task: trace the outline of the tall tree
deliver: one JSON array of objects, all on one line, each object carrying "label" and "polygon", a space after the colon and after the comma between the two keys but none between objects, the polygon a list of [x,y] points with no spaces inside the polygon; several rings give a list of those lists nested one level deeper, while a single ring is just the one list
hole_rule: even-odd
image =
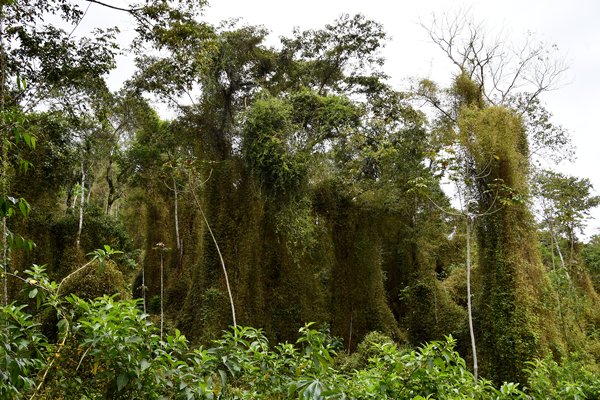
[{"label": "tall tree", "polygon": [[540,307],[539,298],[545,289],[539,256],[537,257],[533,219],[523,199],[527,198],[528,187],[527,180],[526,142],[520,119],[510,111],[502,108],[491,107],[482,109],[463,109],[459,122],[461,139],[468,150],[473,163],[472,181],[477,191],[477,211],[481,216],[476,226],[479,258],[478,262],[482,282],[481,293],[477,302],[474,317],[479,323],[477,328],[482,340],[482,357],[484,371],[496,380],[522,379],[518,372],[523,370],[526,361],[535,356],[543,349],[535,337],[543,337],[548,327],[534,317]]},{"label": "tall tree", "polygon": [[[576,257],[577,234],[582,233],[587,219],[589,218],[591,209],[600,205],[600,196],[592,195],[592,186],[588,178],[579,178],[548,170],[544,170],[538,173],[535,178],[535,193],[541,203],[542,223],[550,234],[552,243],[551,248],[552,253],[557,252],[563,268],[567,268],[572,272]],[[561,248],[561,238],[566,239],[568,254],[568,264],[565,262]]]},{"label": "tall tree", "polygon": [[[464,172],[464,187],[474,195],[476,213],[482,215],[475,226],[478,248],[478,272],[481,276],[481,285],[474,311],[475,330],[482,338],[483,371],[496,380],[522,379],[521,371],[525,361],[543,349],[540,340],[552,340],[553,326],[543,326],[535,316],[541,306],[538,295],[548,290],[536,248],[532,216],[526,205],[529,191],[528,176],[530,169],[530,140],[536,149],[565,147],[568,137],[564,130],[551,124],[550,115],[540,103],[540,94],[558,87],[566,67],[561,60],[552,55],[556,50],[534,42],[530,37],[515,50],[501,41],[490,40],[485,28],[476,24],[467,14],[436,16],[430,27],[425,27],[430,37],[458,68],[453,87],[443,92],[431,81],[422,80],[416,92],[437,111],[438,118],[434,128],[442,149],[458,145],[459,151],[449,151],[451,161],[461,159]],[[506,368],[492,367],[500,361]]]}]

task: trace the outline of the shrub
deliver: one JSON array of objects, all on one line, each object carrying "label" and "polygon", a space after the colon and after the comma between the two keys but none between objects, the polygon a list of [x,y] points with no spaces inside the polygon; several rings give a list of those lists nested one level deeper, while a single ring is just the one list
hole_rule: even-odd
[{"label": "shrub", "polygon": [[427,343],[416,349],[400,348],[388,337],[376,331],[367,335],[354,355],[343,358],[336,364],[341,343],[325,330],[315,330],[311,323],[301,327],[296,343],[281,343],[272,347],[261,329],[237,326],[227,331],[208,348],[190,349],[187,339],[178,331],[161,341],[156,328],[140,310],[138,301],[117,299],[112,295],[89,300],[70,295],[66,299],[56,294],[58,285],[47,280],[41,267],[36,267],[27,281],[33,287],[28,293],[30,298],[36,298],[38,306],[54,308],[58,315],[57,345],[50,345],[25,307],[12,304],[0,308],[3,325],[0,334],[0,395],[4,398],[42,397],[47,399],[60,398],[155,399],[163,398],[186,399],[421,399],[590,399],[600,393],[600,379],[587,359],[573,355],[561,364],[549,359],[536,360],[528,364],[528,388],[522,388],[516,383],[505,383],[498,389],[485,379],[475,383],[473,375],[455,349],[456,341],[449,335],[445,340]]}]

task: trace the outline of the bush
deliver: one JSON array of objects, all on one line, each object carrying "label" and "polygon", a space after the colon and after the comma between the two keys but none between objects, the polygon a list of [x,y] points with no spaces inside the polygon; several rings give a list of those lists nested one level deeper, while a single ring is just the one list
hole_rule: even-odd
[{"label": "bush", "polygon": [[223,333],[221,339],[212,342],[212,347],[190,350],[187,339],[178,331],[161,341],[156,328],[140,310],[138,301],[122,300],[109,296],[88,300],[70,294],[66,299],[56,294],[57,284],[46,280],[42,267],[36,267],[27,281],[32,287],[27,294],[42,307],[50,307],[59,314],[57,345],[49,344],[24,306],[11,305],[0,307],[4,327],[0,334],[0,395],[4,398],[24,398],[34,394],[39,398],[175,399],[437,399],[593,399],[600,391],[600,379],[588,360],[573,354],[561,364],[549,359],[529,362],[527,389],[507,382],[498,389],[489,381],[482,379],[476,384],[473,376],[455,349],[456,341],[449,335],[445,340],[428,343],[417,349],[401,349],[388,337],[377,332],[369,333],[352,356],[338,357],[341,342],[324,331],[314,330],[311,323],[301,327],[296,343],[281,343],[272,347],[261,329],[237,326]]},{"label": "bush", "polygon": [[573,353],[559,364],[550,358],[538,359],[528,363],[529,367],[527,370],[528,376],[529,393],[535,399],[559,399],[563,400],[572,399],[596,399],[600,394],[600,376],[597,371],[593,372],[589,369],[588,364],[580,355]]},{"label": "bush", "polygon": [[36,383],[35,378],[38,372],[45,364],[43,355],[46,344],[44,338],[39,332],[39,327],[33,320],[32,316],[24,311],[25,305],[10,304],[0,308],[0,398],[6,399],[19,398],[23,392],[27,392],[33,389]]},{"label": "bush", "polygon": [[342,356],[338,358],[338,365],[340,366],[340,370],[346,372],[351,372],[355,370],[367,368],[370,358],[383,356],[380,352],[380,345],[389,344],[393,344],[394,342],[390,337],[380,332],[375,331],[367,334],[358,346],[354,353],[346,357]]}]

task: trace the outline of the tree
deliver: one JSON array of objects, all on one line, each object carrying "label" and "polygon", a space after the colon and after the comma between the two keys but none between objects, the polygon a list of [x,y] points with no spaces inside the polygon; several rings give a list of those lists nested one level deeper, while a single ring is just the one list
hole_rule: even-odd
[{"label": "tree", "polygon": [[[535,140],[533,147],[553,146],[558,148],[568,140],[565,131],[550,124],[548,112],[540,105],[539,97],[543,92],[557,88],[567,66],[552,55],[557,49],[533,42],[530,37],[517,49],[506,46],[501,40],[489,40],[484,29],[463,13],[452,17],[435,17],[430,27],[425,27],[432,41],[439,46],[458,70],[451,88],[441,91],[434,82],[422,80],[415,93],[435,109],[438,117],[434,127],[434,134],[443,151],[440,164],[463,171],[463,193],[474,199],[473,205],[481,216],[475,226],[478,249],[478,269],[482,283],[472,318],[479,321],[484,371],[497,380],[522,379],[518,374],[525,361],[542,349],[534,337],[552,334],[552,328],[548,329],[531,318],[539,307],[539,293],[549,290],[540,276],[540,262],[531,225],[532,217],[526,205],[529,194],[528,179],[531,154],[528,141]],[[498,363],[508,368],[497,368]]]},{"label": "tree", "polygon": [[482,24],[476,23],[467,11],[454,14],[434,15],[429,26],[422,24],[432,40],[447,56],[456,67],[477,85],[483,99],[488,103],[494,105],[510,105],[511,98],[518,94],[526,94],[522,105],[528,105],[545,92],[554,90],[560,86],[568,66],[562,59],[556,56],[558,49],[556,45],[549,46],[542,42],[536,42],[532,35],[528,34],[522,44],[507,44],[501,37],[493,37]]},{"label": "tree", "polygon": [[596,291],[600,292],[600,235],[593,235],[589,240],[584,246],[582,250],[582,257],[588,270],[590,274]]},{"label": "tree", "polygon": [[282,38],[283,48],[280,55],[280,62],[277,69],[278,80],[283,88],[294,89],[308,88],[320,95],[328,94],[369,93],[381,88],[381,78],[385,77],[380,69],[384,61],[379,52],[384,45],[387,38],[382,25],[359,14],[352,16],[344,14],[332,24],[327,24],[323,29],[302,31],[295,29],[291,38]]},{"label": "tree", "polygon": [[[572,157],[573,152],[568,131],[551,121],[552,114],[546,109],[540,98],[544,93],[558,89],[563,83],[568,66],[561,56],[557,46],[538,41],[531,34],[527,34],[521,43],[512,43],[490,33],[484,25],[476,23],[468,12],[459,12],[453,15],[447,14],[435,15],[429,25],[422,24],[432,41],[444,52],[460,73],[474,82],[480,93],[480,100],[490,105],[506,106],[519,114],[523,121],[527,134],[529,145],[528,157],[549,157],[557,161]],[[458,110],[452,96],[445,96],[435,83],[428,80],[421,80],[416,89],[418,96],[426,101],[450,122],[456,122]]]},{"label": "tree", "polygon": [[[523,168],[527,171],[527,164],[522,161],[505,160],[510,157],[518,158],[525,149],[510,149],[510,146],[518,147],[520,124],[520,120],[511,115],[505,116],[511,112],[501,107],[489,107],[483,99],[476,84],[465,74],[460,74],[455,79],[451,92],[455,97],[458,110],[456,123],[444,127],[443,123],[448,123],[446,114],[441,116],[442,129],[450,130],[445,135],[449,135],[442,153],[436,156],[432,161],[436,179],[446,178],[455,184],[455,195],[458,201],[458,209],[443,208],[430,198],[431,202],[446,215],[458,217],[464,221],[466,242],[466,266],[467,314],[473,362],[473,373],[476,383],[479,377],[479,370],[473,313],[473,289],[471,283],[473,260],[472,255],[473,251],[472,242],[474,233],[478,233],[477,238],[481,239],[481,230],[487,220],[522,202],[526,195],[522,180],[518,183],[507,181],[505,176],[500,176],[498,163],[502,162],[514,164],[507,169]],[[434,179],[427,180],[419,178],[413,181],[416,189],[426,190]],[[511,141],[505,149],[498,142],[498,136]],[[481,118],[484,120],[483,127],[473,123]],[[494,112],[498,114],[487,117],[483,116]]]},{"label": "tree", "polygon": [[[293,38],[285,39],[281,50],[267,48],[263,42],[267,32],[264,28],[224,24],[217,28],[196,26],[191,28],[193,37],[186,56],[173,41],[159,57],[139,57],[139,71],[130,86],[154,93],[167,100],[176,100],[179,117],[169,125],[176,143],[160,154],[170,153],[173,157],[167,163],[174,167],[165,169],[170,198],[179,189],[181,205],[194,193],[186,182],[177,181],[175,186],[170,176],[182,161],[193,160],[201,176],[213,175],[197,198],[210,224],[214,239],[206,227],[200,235],[186,236],[204,220],[197,204],[195,213],[188,212],[183,234],[186,244],[185,265],[193,265],[184,273],[191,275],[191,289],[187,289],[186,310],[180,318],[193,325],[203,316],[195,311],[201,303],[213,308],[207,296],[222,293],[223,312],[226,297],[224,275],[219,266],[222,255],[235,290],[235,300],[249,308],[266,297],[248,295],[263,288],[270,294],[292,284],[292,276],[301,279],[299,285],[320,284],[317,275],[301,274],[299,266],[307,262],[313,263],[305,268],[330,268],[326,259],[318,260],[311,252],[310,243],[316,243],[316,234],[321,228],[314,223],[313,191],[317,183],[332,175],[315,173],[319,168],[343,171],[342,157],[352,158],[355,150],[346,144],[354,140],[358,147],[361,135],[369,133],[371,143],[385,140],[385,127],[362,128],[361,119],[371,118],[351,96],[359,91],[374,96],[385,87],[376,68],[382,32],[379,25],[362,17],[344,17],[324,29],[293,33]],[[257,283],[244,291],[247,280],[235,281],[249,273]],[[281,304],[292,315],[299,306],[289,301]],[[361,336],[363,328],[355,320],[354,329]],[[379,279],[376,266],[371,269],[373,279]],[[307,295],[296,293],[300,300],[308,300]],[[248,311],[240,307],[239,320]],[[377,307],[387,308],[379,297]],[[175,67],[174,80],[167,79]],[[383,280],[372,285],[382,288]],[[214,241],[218,243],[221,252],[215,250]],[[378,98],[380,109],[386,102]],[[341,147],[350,152],[342,156]],[[256,240],[259,231],[265,238]],[[215,280],[220,283],[209,291]],[[366,154],[367,144],[360,144]],[[198,236],[203,240],[199,250]],[[204,325],[217,325],[213,320]],[[177,75],[188,70],[187,76]]]},{"label": "tree", "polygon": [[522,370],[525,362],[541,350],[534,338],[545,326],[527,319],[536,311],[536,300],[544,289],[543,282],[539,278],[541,263],[536,254],[535,235],[532,226],[532,217],[523,199],[527,199],[527,164],[520,120],[510,111],[496,106],[480,110],[474,109],[464,110],[459,123],[462,139],[472,158],[475,173],[471,178],[477,194],[477,207],[482,215],[476,226],[479,258],[478,262],[483,284],[474,316],[479,320],[479,331],[482,338],[484,369],[498,381],[512,378],[519,379],[518,371]]},{"label": "tree", "polygon": [[[18,106],[26,112],[34,110],[41,104],[52,109],[58,108],[73,113],[84,112],[87,102],[81,102],[81,96],[88,96],[104,84],[102,76],[113,68],[117,50],[115,42],[116,29],[97,30],[93,38],[83,38],[79,40],[56,25],[44,21],[44,15],[52,14],[61,19],[64,24],[76,27],[84,13],[77,4],[70,1],[53,1],[28,0],[17,2],[10,2],[2,6],[4,25],[3,37],[5,45],[5,61],[3,70],[7,93],[6,106]],[[28,84],[19,85],[21,81]]]},{"label": "tree", "polygon": [[29,147],[35,147],[35,137],[25,129],[27,115],[41,107],[62,112],[75,116],[84,113],[87,102],[80,99],[89,97],[97,87],[103,87],[103,75],[113,68],[116,49],[113,42],[115,30],[97,31],[93,39],[76,40],[62,29],[44,21],[45,16],[52,14],[75,26],[84,14],[78,6],[68,1],[48,1],[29,0],[17,2],[3,2],[0,6],[0,104],[4,117],[1,131],[2,149],[2,203],[6,205],[3,217],[3,268],[6,272],[8,264],[8,241],[9,233],[6,220],[9,211],[8,202],[11,177],[9,152],[16,154],[19,142],[23,141]]},{"label": "tree", "polygon": [[[549,231],[552,242],[551,250],[553,257],[555,248],[559,256],[563,268],[573,269],[576,257],[577,233],[583,233],[585,222],[590,217],[590,210],[600,205],[600,196],[592,195],[593,187],[588,178],[579,178],[548,170],[543,170],[535,176],[535,193],[541,205],[542,223]],[[566,239],[568,247],[568,266],[565,262],[560,243],[561,237]]]}]

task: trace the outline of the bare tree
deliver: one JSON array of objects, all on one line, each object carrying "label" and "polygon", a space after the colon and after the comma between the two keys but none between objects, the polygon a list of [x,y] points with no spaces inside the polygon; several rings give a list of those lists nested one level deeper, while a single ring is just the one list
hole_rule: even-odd
[{"label": "bare tree", "polygon": [[82,150],[81,161],[80,165],[81,167],[81,196],[79,210],[79,215],[78,228],[76,236],[76,246],[78,250],[80,248],[80,244],[83,225],[83,221],[85,200],[85,183],[86,173],[85,169],[83,152]]},{"label": "bare tree", "polygon": [[481,24],[477,24],[467,10],[451,15],[433,15],[432,21],[429,25],[421,24],[431,39],[446,55],[453,64],[458,67],[459,73],[465,73],[472,80],[477,83],[483,96],[488,103],[494,105],[510,105],[511,98],[518,93],[527,93],[524,105],[528,105],[542,93],[560,88],[565,82],[565,73],[569,66],[559,54],[557,45],[553,44],[549,45],[541,41],[537,41],[532,33],[527,33],[522,43],[517,44],[509,43],[501,34],[493,35]]},{"label": "bare tree", "polygon": [[[557,46],[536,40],[534,34],[528,33],[519,45],[509,41],[505,36],[490,34],[485,26],[476,23],[467,10],[452,15],[446,14],[434,15],[430,24],[421,23],[432,42],[438,46],[457,69],[455,76],[463,74],[477,85],[480,96],[480,106],[491,105],[504,106],[513,110],[521,116],[530,144],[529,161],[549,158],[557,162],[566,159],[572,159],[573,151],[569,132],[559,125],[552,123],[552,115],[540,100],[540,94],[558,89],[566,83],[567,63],[561,55]],[[451,90],[440,89],[435,83],[427,79],[421,79],[414,90],[416,97],[432,107],[443,120],[446,125],[455,126],[458,118],[459,106],[463,99],[457,98]]]}]

